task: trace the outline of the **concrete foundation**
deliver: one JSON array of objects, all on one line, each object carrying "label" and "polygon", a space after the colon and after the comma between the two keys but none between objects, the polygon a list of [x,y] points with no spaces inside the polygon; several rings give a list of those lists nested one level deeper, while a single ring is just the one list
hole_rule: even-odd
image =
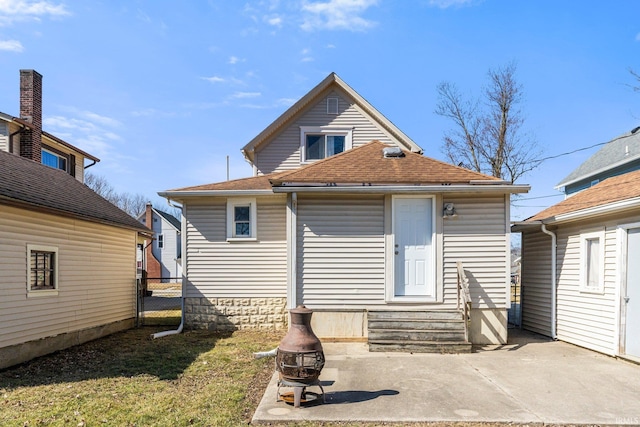
[{"label": "concrete foundation", "polygon": [[368,335],[367,322],[367,315],[366,311],[314,311],[311,321],[311,326],[315,334],[321,339],[333,341],[357,341],[366,340]]},{"label": "concrete foundation", "polygon": [[283,330],[287,328],[288,322],[288,313],[286,309],[286,298],[185,298],[185,326],[190,329],[204,329],[212,331],[223,332],[246,329],[264,329]]},{"label": "concrete foundation", "polygon": [[507,309],[471,309],[471,324],[469,332],[469,340],[476,345],[498,345],[507,343],[508,319]]},{"label": "concrete foundation", "polygon": [[11,346],[0,349],[0,369],[26,362],[35,358],[77,345],[121,331],[134,327],[134,319],[132,318],[117,322],[58,335]]}]

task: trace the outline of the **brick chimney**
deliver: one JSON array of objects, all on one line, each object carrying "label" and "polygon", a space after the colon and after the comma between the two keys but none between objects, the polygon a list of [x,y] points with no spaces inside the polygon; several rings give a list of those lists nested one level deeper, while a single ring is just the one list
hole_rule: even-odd
[{"label": "brick chimney", "polygon": [[35,161],[41,164],[42,130],[42,75],[34,70],[20,70],[20,118],[32,124],[33,129],[25,129],[20,135],[20,155]]}]

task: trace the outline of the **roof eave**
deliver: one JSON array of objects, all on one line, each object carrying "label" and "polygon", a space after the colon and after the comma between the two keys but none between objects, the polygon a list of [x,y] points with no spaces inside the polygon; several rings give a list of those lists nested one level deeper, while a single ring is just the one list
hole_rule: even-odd
[{"label": "roof eave", "polygon": [[218,197],[241,196],[245,196],[250,197],[257,196],[274,195],[273,191],[269,189],[263,189],[261,190],[203,190],[171,191],[158,192],[157,194],[164,198],[179,201],[185,198],[200,197]]},{"label": "roof eave", "polygon": [[632,156],[623,160],[591,172],[587,174],[584,174],[576,178],[572,179],[568,181],[563,181],[557,184],[554,189],[558,190],[569,185],[582,181],[595,176],[606,171],[632,162],[640,159],[640,155],[635,155],[637,156]]},{"label": "roof eave", "polygon": [[427,192],[438,193],[450,193],[454,192],[475,193],[493,193],[508,194],[525,193],[530,190],[530,186],[526,185],[491,185],[493,186],[465,184],[439,185],[390,184],[392,185],[360,184],[337,184],[315,183],[284,183],[280,186],[274,186],[273,191],[275,193],[310,192],[315,193],[396,193],[423,193]]}]

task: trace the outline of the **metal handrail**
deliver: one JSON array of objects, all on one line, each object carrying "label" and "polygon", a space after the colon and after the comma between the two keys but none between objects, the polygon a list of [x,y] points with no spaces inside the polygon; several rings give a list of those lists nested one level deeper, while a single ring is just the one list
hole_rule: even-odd
[{"label": "metal handrail", "polygon": [[458,283],[457,290],[457,307],[458,311],[462,311],[464,317],[463,318],[465,322],[465,338],[468,342],[469,335],[470,315],[472,304],[469,288],[469,281],[464,271],[461,261],[457,261],[457,279]]}]

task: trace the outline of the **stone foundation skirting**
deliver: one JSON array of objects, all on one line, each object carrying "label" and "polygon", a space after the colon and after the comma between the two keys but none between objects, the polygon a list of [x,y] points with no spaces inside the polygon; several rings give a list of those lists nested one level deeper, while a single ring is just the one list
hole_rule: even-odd
[{"label": "stone foundation skirting", "polygon": [[221,332],[248,329],[266,329],[279,330],[287,328],[288,320],[288,313],[286,309],[286,298],[185,298],[185,326],[190,329],[203,329]]}]

